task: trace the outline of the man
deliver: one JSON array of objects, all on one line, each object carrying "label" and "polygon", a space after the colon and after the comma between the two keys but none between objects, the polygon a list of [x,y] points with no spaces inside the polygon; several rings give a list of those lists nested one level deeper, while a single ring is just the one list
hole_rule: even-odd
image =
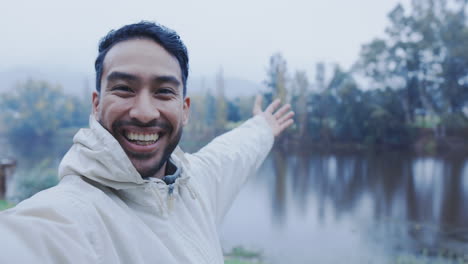
[{"label": "man", "polygon": [[93,112],[90,118],[90,128],[81,130],[74,136],[73,145],[59,166],[60,183],[55,187],[44,191],[0,214],[0,263],[224,263],[218,235],[221,220],[247,177],[255,172],[269,152],[276,136],[293,123],[288,104],[276,111],[280,101],[274,102],[263,111],[258,97],[253,110],[255,116],[239,127],[217,138],[195,154],[184,154],[177,146],[189,117],[190,98],[186,96],[186,83],[188,75],[188,58],[186,48],[175,32],[154,23],[140,22],[112,31],[101,40],[96,65],[96,90],[93,94]]}]

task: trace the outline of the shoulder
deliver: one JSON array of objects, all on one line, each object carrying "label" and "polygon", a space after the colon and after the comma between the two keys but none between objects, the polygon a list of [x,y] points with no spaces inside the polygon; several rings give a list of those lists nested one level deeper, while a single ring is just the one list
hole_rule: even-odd
[{"label": "shoulder", "polygon": [[[19,256],[15,253],[0,256],[0,262],[5,259],[20,259],[29,261],[7,261],[13,263],[30,263],[34,258],[49,263],[85,263],[96,262],[97,252],[96,248],[100,246],[99,239],[99,231],[96,220],[99,216],[93,208],[88,196],[94,188],[76,176],[75,179],[63,181],[56,186],[38,193],[30,198],[23,201],[13,208],[0,212],[0,230],[9,245],[0,243],[4,247],[11,248],[14,253],[22,247],[24,255]],[[73,247],[74,254],[66,251]]]},{"label": "shoulder", "polygon": [[66,199],[68,201],[75,200],[79,203],[85,203],[89,200],[96,195],[98,195],[103,192],[95,186],[86,181],[82,177],[76,176],[66,176],[60,181],[58,185],[42,191],[36,194],[30,198],[25,200],[24,202],[31,203],[41,203],[46,202],[49,204],[61,204],[62,199]]},{"label": "shoulder", "polygon": [[51,218],[53,215],[62,217],[74,222],[76,220],[80,222],[85,221],[93,210],[93,201],[98,200],[105,196],[104,192],[91,184],[87,182],[78,176],[67,176],[61,180],[57,186],[44,190],[21,202],[16,206],[8,211],[11,211],[9,213],[28,216],[35,216],[45,218]]}]

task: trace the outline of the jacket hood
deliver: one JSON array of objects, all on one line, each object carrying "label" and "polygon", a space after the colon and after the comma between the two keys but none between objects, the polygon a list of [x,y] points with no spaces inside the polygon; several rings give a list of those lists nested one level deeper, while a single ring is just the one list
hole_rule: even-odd
[{"label": "jacket hood", "polygon": [[[147,179],[143,179],[131,162],[126,154],[116,139],[91,115],[89,121],[90,128],[86,128],[80,129],[73,139],[73,144],[60,163],[58,174],[60,179],[68,175],[77,175],[82,176],[108,187],[119,190],[133,188],[151,181]],[[182,161],[184,160],[183,153],[178,146],[171,156],[171,160],[177,167],[183,167]]]}]

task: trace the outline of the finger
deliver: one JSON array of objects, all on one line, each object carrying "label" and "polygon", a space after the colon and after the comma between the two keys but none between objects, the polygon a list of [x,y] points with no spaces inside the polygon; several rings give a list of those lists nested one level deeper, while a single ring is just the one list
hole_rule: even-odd
[{"label": "finger", "polygon": [[295,113],[292,111],[289,112],[278,119],[278,122],[280,125],[286,122],[290,119],[292,120],[292,116],[293,117]]},{"label": "finger", "polygon": [[294,123],[294,120],[292,119],[287,120],[285,123],[284,123],[279,126],[279,131],[278,135],[279,134]]},{"label": "finger", "polygon": [[255,100],[252,112],[253,112],[254,115],[256,115],[260,113],[261,111],[262,113],[261,105],[262,107],[262,96],[258,94],[257,93]]},{"label": "finger", "polygon": [[283,105],[279,110],[278,109],[274,115],[275,118],[278,119],[280,118],[286,113],[290,110],[291,106],[290,104],[285,104],[287,105]]},{"label": "finger", "polygon": [[267,112],[271,114],[275,111],[275,110],[280,104],[280,100],[278,99],[274,100],[265,110],[265,112]]}]

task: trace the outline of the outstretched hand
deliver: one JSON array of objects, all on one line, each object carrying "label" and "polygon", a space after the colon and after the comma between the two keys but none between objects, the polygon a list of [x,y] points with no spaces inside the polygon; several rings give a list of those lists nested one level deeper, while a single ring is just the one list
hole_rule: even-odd
[{"label": "outstretched hand", "polygon": [[281,134],[283,131],[294,123],[294,120],[291,118],[294,116],[294,112],[290,110],[292,105],[286,104],[277,110],[281,103],[279,99],[274,100],[263,112],[262,107],[262,96],[258,95],[257,94],[253,108],[253,115],[263,115],[272,129],[273,133],[274,133],[275,137]]}]

